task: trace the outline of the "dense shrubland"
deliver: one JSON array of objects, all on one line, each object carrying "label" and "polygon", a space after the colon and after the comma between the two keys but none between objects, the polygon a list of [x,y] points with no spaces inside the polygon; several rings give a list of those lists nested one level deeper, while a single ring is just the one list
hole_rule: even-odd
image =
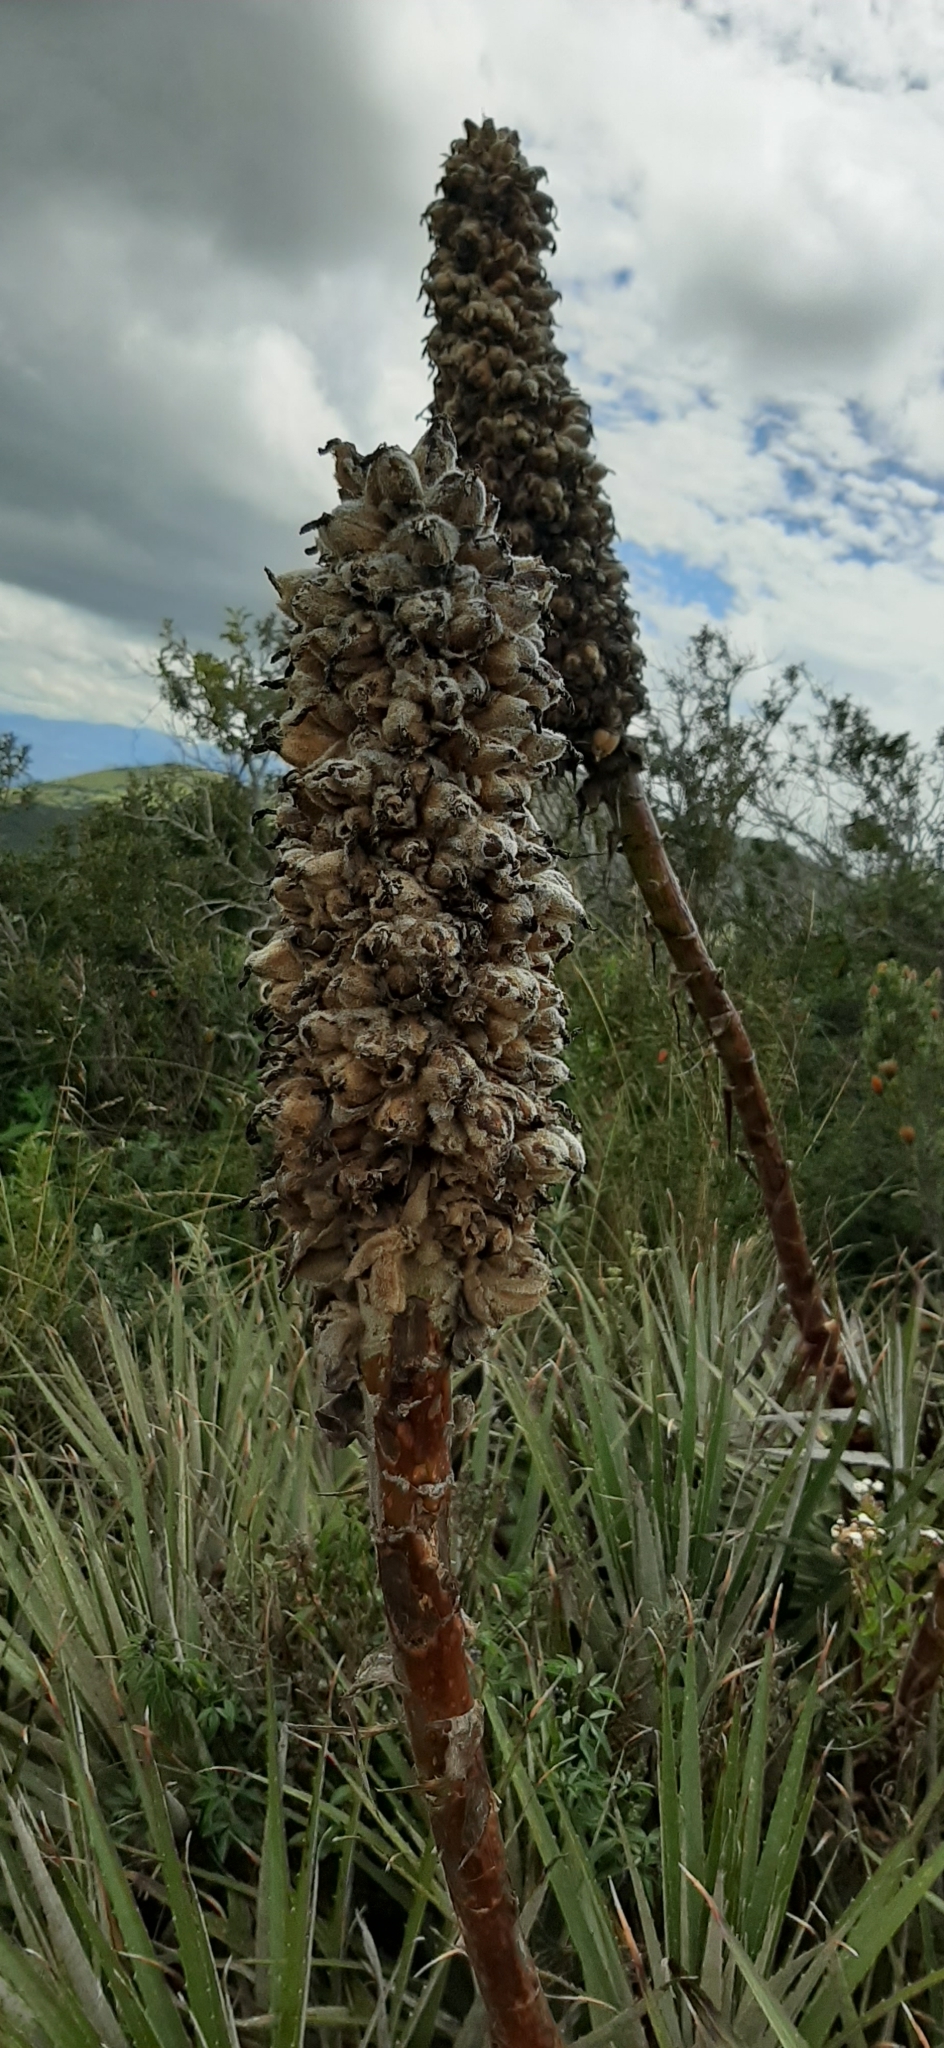
[{"label": "dense shrubland", "polygon": [[[551,1305],[504,1338],[468,1380],[456,1533],[506,1837],[534,1948],[568,2035],[625,2043],[902,2041],[943,2032],[937,1681],[942,1635],[934,1607],[942,1488],[940,1322],[944,1041],[939,996],[944,896],[937,754],[886,736],[854,704],[811,696],[791,670],[745,702],[744,666],[717,629],[705,629],[659,692],[649,737],[655,800],[671,848],[750,1026],[789,1140],[809,1224],[847,1315],[847,1347],[870,1421],[806,1417],[783,1400],[792,1347],[718,1076],[659,957],[598,819],[579,822],[566,784],[548,798],[546,819],[575,862],[592,921],[563,970],[572,1007],[571,1096],[586,1138],[588,1175],[545,1219],[558,1284]],[[267,825],[235,747],[231,772],[191,784],[154,774],[31,855],[0,854],[0,1270],[4,1416],[0,1745],[8,1788],[0,1994],[10,2043],[379,2042],[482,2040],[421,1811],[402,1796],[411,1775],[386,1674],[357,1448],[332,1449],[320,1432],[302,1307],[279,1299],[250,1198],[259,1164],[244,1135],[256,1092],[253,1005],[241,968],[265,888]],[[199,658],[174,641],[176,672],[199,678]]]},{"label": "dense shrubland", "polygon": [[[940,1254],[944,1227],[941,1141],[944,1035],[937,979],[944,961],[944,832],[940,753],[883,733],[859,705],[809,693],[798,671],[751,684],[749,668],[717,628],[705,628],[657,688],[648,733],[654,800],[668,845],[753,1034],[766,1079],[787,1132],[811,1234],[851,1282]],[[136,1255],[135,1213],[141,1217],[140,1258],[151,1268],[183,1242],[177,1225],[204,1216],[215,1239],[245,1244],[252,1228],[239,1205],[252,1190],[257,1163],[244,1135],[257,1084],[253,997],[241,978],[248,933],[262,918],[268,862],[265,796],[241,773],[238,729],[227,773],[181,780],[161,771],[133,780],[122,801],[90,808],[31,857],[0,850],[0,1145],[8,1191],[40,1170],[49,1199],[69,1209],[69,1189],[88,1188],[76,1243],[98,1226],[122,1266]],[[656,1240],[669,1202],[699,1238],[717,1221],[724,1250],[756,1224],[756,1201],[725,1112],[723,1087],[648,932],[621,858],[610,858],[600,815],[579,823],[567,784],[544,797],[544,821],[571,857],[592,919],[562,971],[571,1007],[572,1100],[587,1138],[591,1168],[571,1208],[592,1218],[600,1251],[632,1234]],[[209,659],[176,642],[178,665],[197,680]],[[216,740],[227,746],[226,693],[214,709]],[[252,715],[274,700],[259,680]]]}]

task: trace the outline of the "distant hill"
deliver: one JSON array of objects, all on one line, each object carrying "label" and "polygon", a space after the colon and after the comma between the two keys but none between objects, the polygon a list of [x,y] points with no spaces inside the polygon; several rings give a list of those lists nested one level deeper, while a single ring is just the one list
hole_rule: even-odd
[{"label": "distant hill", "polygon": [[200,766],[168,763],[148,768],[108,768],[64,779],[33,784],[34,799],[27,804],[16,802],[0,810],[0,849],[21,853],[32,851],[55,830],[75,825],[80,815],[95,804],[118,802],[132,779],[158,781],[170,790],[182,788],[214,775],[216,771]]},{"label": "distant hill", "polygon": [[144,725],[126,726],[116,724],[41,717],[2,707],[0,711],[0,730],[11,730],[16,740],[28,746],[31,773],[36,780],[44,782],[82,776],[98,769],[130,766],[142,772],[178,759],[211,766],[219,765],[208,748],[175,738],[173,734]]}]

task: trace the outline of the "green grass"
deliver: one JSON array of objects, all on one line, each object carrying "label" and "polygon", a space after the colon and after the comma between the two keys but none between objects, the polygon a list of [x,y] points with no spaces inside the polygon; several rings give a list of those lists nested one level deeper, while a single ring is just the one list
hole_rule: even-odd
[{"label": "green grass", "polygon": [[[848,1422],[785,1407],[781,1391],[793,1344],[761,1244],[697,1250],[676,1233],[657,1251],[632,1240],[592,1275],[576,1214],[563,1207],[551,1221],[559,1288],[545,1310],[509,1332],[490,1357],[461,1458],[454,1536],[513,1877],[566,2039],[644,2047],[859,2048],[906,2036],[905,2005],[933,2041],[944,2031],[940,1758],[936,1712],[889,1744],[890,1704],[934,1574],[944,1466],[937,1430],[941,1324],[932,1303],[871,1292],[848,1321],[847,1346],[875,1439],[863,1454]],[[288,2048],[339,2048],[352,2039],[415,2048],[484,2042],[385,1672],[361,1453],[325,1443],[300,1304],[279,1300],[268,1258],[224,1268],[196,1232],[170,1286],[155,1284],[134,1338],[103,1296],[88,1301],[81,1360],[42,1315],[20,1317],[9,1357],[33,1392],[0,1464],[0,1764],[9,1802],[0,1821],[0,1999],[11,2044],[163,2048],[275,2039]],[[865,1574],[831,1533],[864,1509],[878,1531]],[[879,1609],[896,1623],[876,1637]]]}]

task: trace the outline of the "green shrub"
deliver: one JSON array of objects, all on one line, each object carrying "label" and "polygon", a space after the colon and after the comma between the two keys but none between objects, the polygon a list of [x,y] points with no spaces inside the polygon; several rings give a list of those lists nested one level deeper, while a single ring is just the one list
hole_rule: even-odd
[{"label": "green shrub", "polygon": [[209,776],[187,790],[158,774],[132,782],[122,800],[83,811],[74,835],[63,832],[33,855],[0,854],[0,1133],[21,1121],[23,1090],[67,1090],[70,1104],[92,1130],[129,1137],[140,1130],[211,1129],[224,1103],[249,1085],[256,1057],[248,996],[238,987],[248,930],[259,916],[265,850],[251,824],[251,795],[234,778]]}]

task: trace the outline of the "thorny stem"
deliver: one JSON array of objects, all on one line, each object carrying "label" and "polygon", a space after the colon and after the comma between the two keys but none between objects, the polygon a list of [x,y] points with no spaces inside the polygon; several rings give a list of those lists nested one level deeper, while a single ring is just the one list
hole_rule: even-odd
[{"label": "thorny stem", "polygon": [[801,1335],[800,1378],[812,1374],[834,1400],[853,1397],[851,1385],[839,1355],[839,1325],[830,1317],[810,1255],[790,1175],[747,1031],[705,946],[667,854],[641,781],[641,760],[637,756],[621,782],[617,819],[623,850],[654,925],[659,932],[721,1062],[755,1168],[775,1248],[783,1286]]},{"label": "thorny stem", "polygon": [[381,1587],[418,1778],[426,1794],[433,1831],[462,1937],[489,2023],[493,2048],[562,2048],[560,2037],[520,1931],[481,1739],[482,1713],[471,1687],[459,1590],[450,1562],[449,1510],[452,1491],[450,1374],[441,1339],[426,1301],[412,1296],[403,1312],[384,1319],[384,1347],[362,1361],[368,1413],[373,1517]]}]

